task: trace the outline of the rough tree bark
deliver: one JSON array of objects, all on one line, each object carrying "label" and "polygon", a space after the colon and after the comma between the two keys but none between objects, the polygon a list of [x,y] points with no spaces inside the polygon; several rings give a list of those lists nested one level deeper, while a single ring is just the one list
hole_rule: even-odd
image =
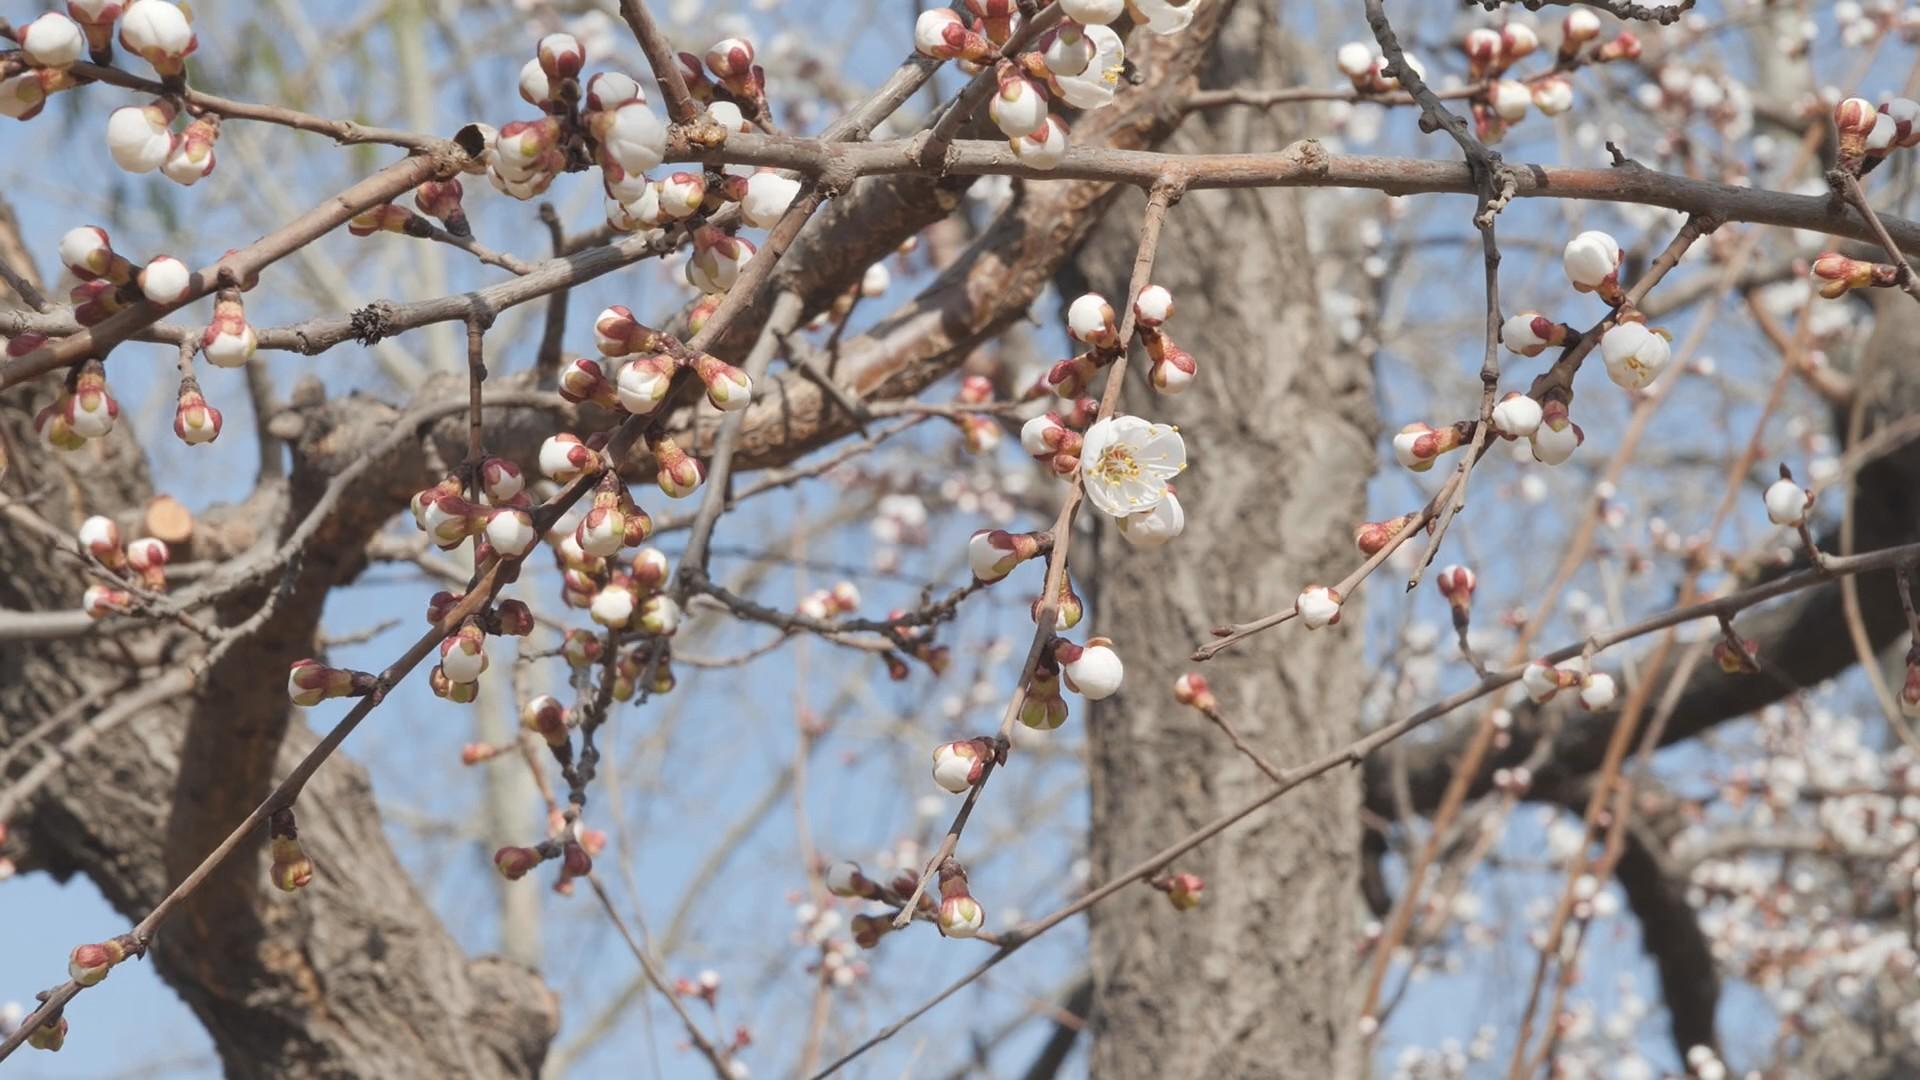
[{"label": "rough tree bark", "polygon": [[[1181,398],[1157,396],[1137,369],[1121,410],[1180,425],[1190,433],[1188,482],[1177,484],[1189,527],[1173,548],[1136,551],[1103,524],[1087,566],[1094,626],[1120,644],[1129,662],[1127,688],[1090,715],[1093,877],[1104,878],[1249,798],[1271,783],[1200,716],[1173,703],[1170,686],[1213,624],[1283,607],[1309,581],[1334,581],[1352,560],[1351,529],[1362,517],[1376,424],[1368,369],[1333,349],[1318,314],[1300,195],[1289,191],[1189,193],[1170,213],[1153,277],[1177,298],[1171,336],[1200,360],[1201,375]],[[1349,1003],[1358,900],[1359,791],[1336,777],[1304,797],[1279,803],[1178,862],[1208,880],[1205,903],[1180,915],[1152,890],[1125,891],[1091,912],[1092,962],[1096,988],[1092,1073],[1104,1077],[1352,1076],[1360,1065]],[[1313,633],[1289,627],[1284,641],[1228,654],[1203,671],[1242,734],[1269,757],[1289,762],[1330,751],[1354,737],[1361,652],[1357,626]],[[1241,3],[1229,15],[1212,59],[1201,67],[1203,85],[1287,85],[1300,81],[1271,4]],[[1122,298],[1135,252],[1143,198],[1129,191],[1061,281],[1068,298],[1083,284]],[[1225,109],[1192,117],[1167,147],[1186,153],[1281,147],[1297,134],[1281,117]]]}]

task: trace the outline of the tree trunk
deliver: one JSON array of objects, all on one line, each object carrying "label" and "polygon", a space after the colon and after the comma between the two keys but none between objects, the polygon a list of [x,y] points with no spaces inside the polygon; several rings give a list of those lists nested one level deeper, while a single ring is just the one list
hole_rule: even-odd
[{"label": "tree trunk", "polygon": [[[1182,426],[1193,467],[1177,486],[1189,522],[1185,534],[1166,549],[1134,550],[1104,522],[1086,570],[1096,631],[1115,639],[1128,662],[1127,687],[1090,716],[1094,879],[1102,880],[1260,792],[1271,783],[1200,716],[1173,703],[1170,687],[1213,625],[1285,608],[1306,583],[1334,581],[1354,559],[1350,532],[1362,518],[1374,454],[1371,379],[1365,364],[1334,351],[1319,317],[1299,195],[1284,191],[1206,191],[1187,195],[1170,213],[1152,278],[1176,296],[1171,336],[1198,358],[1199,377],[1181,398],[1157,397],[1136,367],[1124,410]],[[1092,1073],[1101,1077],[1352,1076],[1359,1070],[1350,999],[1358,901],[1359,787],[1336,776],[1276,805],[1184,858],[1173,869],[1200,873],[1208,882],[1202,906],[1182,915],[1147,888],[1125,891],[1091,913],[1092,961],[1096,992]],[[1250,743],[1283,764],[1328,752],[1355,736],[1362,661],[1356,610],[1339,627],[1310,632],[1295,625],[1203,668],[1227,714]],[[1270,86],[1300,82],[1271,5],[1241,3],[1228,20],[1201,83]],[[1124,297],[1144,201],[1136,191],[1121,200],[1077,259],[1078,278],[1062,281],[1068,298],[1083,285]],[[1182,152],[1244,151],[1282,147],[1292,134],[1281,120],[1247,109],[1194,115],[1166,149]]]}]

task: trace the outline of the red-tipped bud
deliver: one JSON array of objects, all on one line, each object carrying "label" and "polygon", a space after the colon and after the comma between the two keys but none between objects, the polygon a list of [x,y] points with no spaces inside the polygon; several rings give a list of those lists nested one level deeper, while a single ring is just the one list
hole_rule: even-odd
[{"label": "red-tipped bud", "polygon": [[1205,712],[1217,709],[1217,702],[1206,679],[1198,672],[1187,672],[1178,677],[1174,684],[1174,695],[1177,701],[1183,705]]},{"label": "red-tipped bud", "polygon": [[504,846],[496,851],[493,861],[496,869],[506,880],[519,880],[539,865],[542,860],[540,853],[534,848],[517,846]]}]

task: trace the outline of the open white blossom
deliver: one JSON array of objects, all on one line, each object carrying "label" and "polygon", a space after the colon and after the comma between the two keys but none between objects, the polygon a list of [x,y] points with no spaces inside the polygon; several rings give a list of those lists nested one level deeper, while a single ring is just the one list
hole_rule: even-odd
[{"label": "open white blossom", "polygon": [[1073,76],[1057,75],[1056,80],[1060,88],[1062,101],[1073,108],[1084,110],[1097,108],[1111,102],[1117,90],[1125,61],[1124,45],[1119,35],[1109,27],[1101,24],[1091,24],[1085,26],[1085,33],[1094,50],[1093,58],[1082,72]]},{"label": "open white blossom", "polygon": [[1068,18],[1084,26],[1104,26],[1114,21],[1126,10],[1126,0],[1061,0],[1060,8]]},{"label": "open white blossom", "polygon": [[1156,34],[1165,35],[1176,33],[1189,25],[1202,0],[1129,0],[1134,15],[1135,23]]},{"label": "open white blossom", "polygon": [[1087,498],[1100,511],[1114,517],[1126,517],[1156,508],[1169,494],[1168,483],[1186,467],[1186,451],[1182,437],[1174,426],[1154,423],[1131,415],[1112,417],[1096,422],[1085,433],[1081,455],[1082,483]]}]

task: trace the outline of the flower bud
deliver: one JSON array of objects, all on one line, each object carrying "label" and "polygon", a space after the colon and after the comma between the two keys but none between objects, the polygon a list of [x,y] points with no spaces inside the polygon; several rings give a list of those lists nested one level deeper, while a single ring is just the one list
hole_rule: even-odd
[{"label": "flower bud", "polygon": [[1563,253],[1563,268],[1574,288],[1580,292],[1601,292],[1602,298],[1614,303],[1618,294],[1617,271],[1623,259],[1623,253],[1617,241],[1609,234],[1596,230],[1589,230],[1578,235],[1568,242]]},{"label": "flower bud", "polygon": [[537,47],[537,58],[544,73],[554,82],[575,78],[583,68],[586,57],[584,48],[578,39],[571,34],[556,32],[547,35],[540,40]]},{"label": "flower bud", "polygon": [[209,363],[219,367],[232,368],[244,366],[257,350],[257,335],[245,318],[244,305],[238,290],[230,288],[221,290],[217,297],[213,319],[202,334],[202,351]]},{"label": "flower bud", "polygon": [[703,354],[694,361],[694,371],[706,388],[707,399],[720,411],[736,411],[745,407],[751,402],[752,382],[743,371],[708,354]]},{"label": "flower bud", "polygon": [[686,280],[690,286],[705,293],[722,293],[730,289],[755,252],[755,246],[743,238],[728,235],[715,227],[705,226],[695,232],[693,252],[686,266]]},{"label": "flower bud", "polygon": [[884,915],[855,914],[849,921],[849,931],[856,945],[862,948],[869,949],[876,947],[882,937],[893,930],[892,919]]},{"label": "flower bud", "polygon": [[1045,376],[1045,383],[1058,397],[1070,400],[1079,396],[1088,388],[1100,369],[1100,364],[1094,353],[1088,352],[1055,364]]},{"label": "flower bud", "polygon": [[1197,366],[1192,356],[1159,331],[1144,327],[1139,333],[1151,358],[1149,381],[1157,391],[1170,396],[1181,394],[1192,382],[1197,372]]},{"label": "flower bud", "polygon": [[1339,623],[1343,599],[1335,589],[1317,585],[1310,585],[1297,596],[1295,608],[1305,626],[1310,630]]},{"label": "flower bud", "polygon": [[469,704],[477,699],[478,689],[478,682],[457,682],[450,678],[440,665],[436,665],[431,671],[429,677],[429,688],[434,695],[455,704]]},{"label": "flower bud", "polygon": [[534,848],[517,846],[503,846],[496,851],[493,860],[496,870],[507,880],[518,880],[537,867],[542,860],[541,854]]},{"label": "flower bud", "polygon": [[1669,340],[1663,332],[1651,330],[1639,322],[1623,322],[1607,330],[1601,340],[1601,350],[1609,378],[1625,390],[1641,390],[1651,384],[1664,369],[1670,359],[1671,351]]},{"label": "flower bud", "polygon": [[1569,58],[1576,54],[1580,46],[1597,38],[1601,32],[1602,24],[1596,13],[1586,8],[1573,8],[1562,22],[1563,37],[1559,55],[1564,58]]},{"label": "flower bud", "polygon": [[658,589],[665,585],[669,575],[669,564],[666,554],[655,547],[646,547],[638,551],[634,556],[632,562],[632,578],[634,583],[645,589]]},{"label": "flower bud", "polygon": [[1156,329],[1172,319],[1174,311],[1174,300],[1169,290],[1160,285],[1147,285],[1135,300],[1134,308],[1137,326]]},{"label": "flower bud", "polygon": [[1476,575],[1468,568],[1455,564],[1444,568],[1436,578],[1437,587],[1456,613],[1463,614],[1468,610],[1477,581]]},{"label": "flower bud", "polygon": [[1767,488],[1764,494],[1764,501],[1769,521],[1778,526],[1798,528],[1805,524],[1807,512],[1814,498],[1787,474],[1783,465],[1782,477]]},{"label": "flower bud", "polygon": [[546,439],[541,446],[538,460],[541,471],[547,478],[557,483],[566,484],[594,468],[595,454],[583,444],[578,437],[569,433],[560,433]]},{"label": "flower bud", "polygon": [[636,320],[632,312],[626,306],[616,305],[604,309],[596,319],[594,326],[596,346],[604,356],[613,358],[655,352],[664,341],[659,333]]},{"label": "flower bud", "polygon": [[802,186],[800,181],[769,170],[760,170],[748,178],[746,196],[741,202],[741,211],[744,219],[749,226],[757,228],[771,228],[792,204]]},{"label": "flower bud", "polygon": [[1067,124],[1057,116],[1049,114],[1032,130],[1010,138],[1010,148],[1020,162],[1032,168],[1045,171],[1054,169],[1064,160],[1070,145],[1070,134]]},{"label": "flower bud", "polygon": [[1604,673],[1590,673],[1581,680],[1579,698],[1583,707],[1590,711],[1602,711],[1612,704],[1616,695],[1615,683],[1611,676]]},{"label": "flower bud", "polygon": [[194,120],[174,141],[167,159],[160,168],[164,176],[184,186],[190,186],[213,171],[217,162],[215,147],[220,123],[216,116],[208,115]]},{"label": "flower bud", "polygon": [[133,597],[130,592],[103,585],[92,585],[83,593],[82,608],[89,617],[96,620],[104,618],[110,614],[125,613],[132,609]]},{"label": "flower bud", "polygon": [[1881,116],[1872,104],[1863,98],[1854,97],[1843,100],[1835,107],[1834,120],[1838,133],[1838,162],[1841,168],[1857,172],[1868,148],[1868,140]]},{"label": "flower bud", "polygon": [[1501,338],[1508,350],[1522,356],[1530,357],[1537,356],[1547,348],[1564,344],[1568,328],[1539,313],[1528,311],[1509,317],[1502,326]]},{"label": "flower bud", "polygon": [[1428,471],[1440,455],[1463,444],[1458,427],[1451,425],[1436,430],[1423,422],[1414,422],[1403,427],[1393,440],[1396,458],[1402,466],[1416,472]]},{"label": "flower bud", "polygon": [[1713,656],[1718,667],[1727,674],[1743,674],[1758,671],[1758,643],[1750,639],[1739,639],[1738,647],[1731,641],[1723,637],[1714,645]]},{"label": "flower bud", "polygon": [[1514,123],[1524,119],[1532,100],[1532,94],[1527,85],[1516,80],[1498,79],[1490,84],[1487,92],[1494,112],[1505,122]]},{"label": "flower bud", "polygon": [[1068,332],[1073,339],[1094,348],[1103,349],[1117,349],[1120,345],[1115,311],[1105,298],[1096,293],[1087,293],[1078,298],[1070,305],[1068,315]]},{"label": "flower bud", "polygon": [[1043,126],[1049,111],[1045,93],[1035,84],[1020,74],[1011,63],[1003,62],[1000,68],[998,88],[988,105],[989,117],[1009,139],[1019,138]]},{"label": "flower bud", "polygon": [[709,48],[704,57],[707,67],[722,84],[734,89],[736,84],[743,85],[742,81],[750,76],[755,57],[755,48],[749,40],[735,37],[721,40]]},{"label": "flower bud", "polygon": [[169,125],[175,110],[171,104],[158,100],[146,106],[123,106],[110,113],[107,128],[108,149],[116,164],[128,172],[143,173],[154,171],[165,164],[172,152],[174,141]]},{"label": "flower bud", "polygon": [[653,435],[648,438],[648,446],[656,461],[658,486],[669,498],[685,498],[698,489],[704,480],[704,471],[699,462],[682,450],[672,438],[664,435]]},{"label": "flower bud", "polygon": [[417,214],[407,208],[391,203],[373,206],[349,220],[348,229],[351,235],[364,238],[383,231],[404,235],[409,235],[419,230],[423,223]]},{"label": "flower bud", "polygon": [[490,664],[485,649],[485,634],[478,625],[470,622],[440,642],[441,667],[450,681],[457,683],[475,682]]},{"label": "flower bud", "polygon": [[637,604],[632,592],[623,585],[609,585],[604,587],[594,596],[589,614],[595,623],[611,628],[624,629],[632,619]]},{"label": "flower bud", "polygon": [[56,1052],[62,1048],[69,1029],[69,1021],[63,1015],[58,1018],[42,1022],[28,1034],[28,1044],[36,1049],[52,1052]]},{"label": "flower bud", "polygon": [[1183,507],[1170,486],[1165,497],[1151,509],[1137,512],[1117,519],[1117,526],[1122,537],[1135,547],[1152,548],[1163,546],[1182,533],[1186,522]]},{"label": "flower bud", "polygon": [[1205,712],[1217,709],[1217,700],[1204,676],[1196,672],[1187,672],[1178,677],[1174,684],[1174,696],[1180,704]]},{"label": "flower bud", "polygon": [[293,704],[309,708],[326,699],[350,696],[359,696],[365,692],[358,684],[355,671],[326,667],[317,660],[309,658],[296,661],[290,667],[287,691]]},{"label": "flower bud", "polygon": [[1043,675],[1036,673],[1029,685],[1027,693],[1022,702],[1018,717],[1021,723],[1032,729],[1045,731],[1056,730],[1065,723],[1069,715],[1068,705],[1060,693],[1060,683],[1057,677]]},{"label": "flower bud", "polygon": [[1467,58],[1471,77],[1479,78],[1502,67],[1502,42],[1500,32],[1484,27],[1478,27],[1467,32],[1461,46]]},{"label": "flower bud", "polygon": [[98,226],[85,226],[72,229],[63,234],[59,247],[61,262],[82,282],[105,280],[115,284],[123,284],[133,279],[134,273],[131,264],[113,250],[107,232]]},{"label": "flower bud", "polygon": [[126,546],[127,567],[141,576],[143,586],[150,591],[159,592],[166,589],[165,568],[171,554],[166,544],[157,538],[149,537],[135,540]]},{"label": "flower bud", "polygon": [[1530,699],[1536,704],[1543,704],[1556,695],[1561,689],[1575,685],[1579,682],[1579,676],[1541,661],[1532,661],[1525,666],[1520,680]]},{"label": "flower bud", "polygon": [[640,631],[662,637],[672,636],[677,630],[682,612],[675,600],[663,593],[657,593],[644,601],[633,621],[633,626]]},{"label": "flower bud", "polygon": [[604,646],[602,640],[591,632],[580,629],[568,630],[562,642],[562,655],[569,665],[576,669],[587,668],[600,661]]},{"label": "flower bud", "polygon": [[831,865],[823,876],[825,887],[832,895],[844,898],[877,898],[881,888],[862,874],[858,864],[850,861],[840,861]]},{"label": "flower bud", "polygon": [[549,746],[558,747],[568,744],[567,708],[551,695],[540,695],[530,700],[521,708],[521,725],[528,731],[540,736]]},{"label": "flower bud", "polygon": [[1095,637],[1084,647],[1065,641],[1056,642],[1053,655],[1060,664],[1064,685],[1092,702],[1112,696],[1120,688],[1124,675],[1124,667],[1120,658],[1106,639]]},{"label": "flower bud", "polygon": [[531,516],[528,512],[513,508],[495,508],[487,517],[484,534],[488,543],[498,554],[508,557],[522,557],[532,550],[539,538]]},{"label": "flower bud", "polygon": [[120,22],[119,37],[122,45],[127,51],[143,58],[164,78],[184,74],[184,58],[198,47],[187,11],[166,0],[133,0],[124,10]]},{"label": "flower bud", "polygon": [[84,944],[74,948],[70,954],[69,969],[70,978],[81,986],[88,987],[96,985],[105,979],[113,967],[133,953],[136,942],[130,937],[109,939],[105,942]]},{"label": "flower bud", "polygon": [[1537,432],[1544,416],[1543,408],[1536,400],[1525,394],[1515,391],[1506,394],[1492,411],[1492,424],[1495,431],[1504,436],[1512,438],[1529,438]]},{"label": "flower bud", "polygon": [[1584,440],[1584,434],[1581,428],[1570,420],[1566,406],[1558,401],[1550,401],[1544,406],[1542,422],[1530,438],[1533,457],[1542,464],[1557,465],[1566,461]]},{"label": "flower bud", "polygon": [[178,396],[173,428],[177,436],[188,445],[198,445],[212,442],[218,437],[222,424],[222,416],[219,410],[207,404],[203,395],[183,382]]},{"label": "flower bud", "polygon": [[52,73],[45,69],[29,69],[0,80],[0,115],[22,121],[31,120],[43,110],[48,93],[43,77]]},{"label": "flower bud", "polygon": [[163,255],[152,258],[138,274],[138,284],[145,298],[151,303],[162,306],[171,306],[184,298],[191,285],[191,272],[183,262],[170,256]]},{"label": "flower bud", "polygon": [[1358,86],[1367,81],[1373,69],[1375,57],[1372,46],[1361,42],[1349,42],[1339,47],[1335,53],[1336,67]]},{"label": "flower bud", "polygon": [[296,837],[289,836],[276,836],[271,839],[269,877],[276,887],[286,892],[294,892],[310,883],[314,873],[314,866]]},{"label": "flower bud", "polygon": [[1570,111],[1574,104],[1574,90],[1570,80],[1557,76],[1552,76],[1533,83],[1531,89],[1531,101],[1546,116],[1558,116]]},{"label": "flower bud", "polygon": [[64,399],[64,418],[72,432],[84,439],[95,439],[103,437],[112,431],[119,414],[118,404],[108,391],[105,378],[97,362],[91,362],[77,379],[73,392]]},{"label": "flower bud", "polygon": [[602,160],[613,162],[620,169],[631,176],[639,176],[661,164],[665,157],[667,136],[666,128],[644,99],[633,99],[605,111],[590,114],[589,127],[599,141]]},{"label": "flower bud", "polygon": [[1642,54],[1642,45],[1638,37],[1630,31],[1623,30],[1617,37],[1608,42],[1595,52],[1594,59],[1601,63],[1623,60],[1635,60]]},{"label": "flower bud", "polygon": [[1115,21],[1126,10],[1125,0],[1061,0],[1060,7],[1067,18],[1083,26],[1100,25],[1105,26]]},{"label": "flower bud", "polygon": [[991,47],[983,35],[968,30],[959,14],[950,8],[936,8],[923,12],[917,19],[914,31],[915,49],[923,55],[943,60],[963,59],[977,63],[985,61],[991,53]]},{"label": "flower bud", "polygon": [[950,793],[961,794],[980,781],[991,758],[991,751],[982,745],[985,740],[977,739],[946,743],[936,747],[933,753],[933,775],[937,784]]},{"label": "flower bud", "polygon": [[86,39],[79,25],[67,15],[48,11],[29,22],[17,32],[17,40],[27,59],[38,68],[65,69],[80,59],[85,51]]},{"label": "flower bud", "polygon": [[674,173],[657,185],[662,212],[675,219],[686,218],[699,210],[705,199],[706,187],[703,175],[684,171]]},{"label": "flower bud", "polygon": [[85,519],[76,534],[82,548],[108,569],[117,570],[125,563],[118,526],[111,518],[101,515],[95,515]]},{"label": "flower bud", "polygon": [[969,538],[968,559],[970,568],[977,579],[988,584],[1001,580],[1022,562],[1041,553],[1045,536],[1039,533],[1010,533],[1004,530],[978,530]]},{"label": "flower bud", "polygon": [[1410,524],[1415,520],[1416,515],[1408,514],[1387,521],[1363,523],[1355,532],[1355,544],[1364,556],[1371,557],[1386,547]]},{"label": "flower bud", "polygon": [[941,902],[938,915],[938,923],[943,934],[952,938],[972,938],[984,927],[984,909],[974,898],[966,893],[945,897]]},{"label": "flower bud", "polygon": [[1205,886],[1204,879],[1188,872],[1171,875],[1167,895],[1170,903],[1178,912],[1191,910],[1199,905]]}]

